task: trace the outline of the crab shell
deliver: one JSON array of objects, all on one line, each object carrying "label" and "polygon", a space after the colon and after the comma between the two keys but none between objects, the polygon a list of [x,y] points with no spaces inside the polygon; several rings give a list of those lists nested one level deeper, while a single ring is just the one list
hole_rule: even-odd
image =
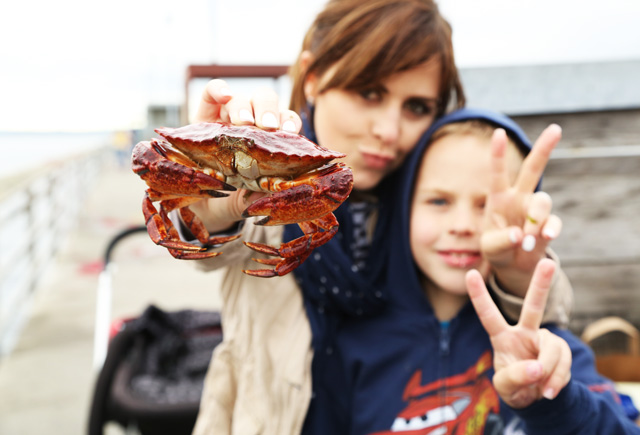
[{"label": "crab shell", "polygon": [[279,130],[275,131],[266,131],[253,126],[239,126],[221,123],[199,123],[179,128],[159,128],[155,131],[192,160],[204,168],[210,168],[218,171],[228,177],[227,182],[236,187],[241,187],[242,181],[236,179],[238,175],[245,181],[245,186],[251,188],[247,180],[253,180],[265,176],[276,176],[286,178],[292,178],[320,167],[337,158],[345,157],[345,155],[325,148],[314,143],[303,136]]}]

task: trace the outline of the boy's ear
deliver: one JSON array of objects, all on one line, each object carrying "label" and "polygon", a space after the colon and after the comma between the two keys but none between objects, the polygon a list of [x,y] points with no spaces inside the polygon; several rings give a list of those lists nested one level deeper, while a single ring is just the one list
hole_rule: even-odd
[{"label": "boy's ear", "polygon": [[[317,94],[318,84],[318,80],[316,75],[312,73],[307,76],[303,87],[306,100],[309,102],[313,103]],[[313,54],[308,50],[304,50],[300,55],[299,61],[301,70],[306,72],[306,71],[313,60]]]}]

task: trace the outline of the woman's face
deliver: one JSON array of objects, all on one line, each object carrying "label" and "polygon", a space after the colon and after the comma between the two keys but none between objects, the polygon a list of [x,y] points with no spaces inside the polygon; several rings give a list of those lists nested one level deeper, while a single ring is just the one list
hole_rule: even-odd
[{"label": "woman's face", "polygon": [[[315,105],[314,125],[319,145],[348,155],[340,161],[352,168],[354,176],[354,188],[358,190],[367,190],[373,188],[387,175],[399,166],[421,136],[433,121],[436,113],[438,93],[440,86],[440,61],[434,58],[410,70],[395,74],[378,84],[372,84],[371,88],[356,92],[338,89],[330,89],[320,94],[316,92],[316,78],[310,78],[305,88],[308,97],[313,98]],[[330,69],[324,76],[318,79],[319,84],[335,71]]]}]

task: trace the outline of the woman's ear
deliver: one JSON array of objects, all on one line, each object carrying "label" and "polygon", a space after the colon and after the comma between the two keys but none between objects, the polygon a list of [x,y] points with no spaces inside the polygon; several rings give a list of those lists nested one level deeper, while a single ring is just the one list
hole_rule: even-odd
[{"label": "woman's ear", "polygon": [[[317,89],[318,83],[317,76],[313,73],[306,76],[303,88],[306,100],[312,104],[314,101],[317,94]],[[311,64],[313,60],[313,54],[308,50],[304,50],[300,55],[299,59],[300,67],[301,71],[306,72],[308,68]]]}]

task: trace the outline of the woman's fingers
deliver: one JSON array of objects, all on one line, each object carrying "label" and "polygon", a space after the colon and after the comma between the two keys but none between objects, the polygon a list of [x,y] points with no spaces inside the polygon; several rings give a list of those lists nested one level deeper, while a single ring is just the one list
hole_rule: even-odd
[{"label": "woman's fingers", "polygon": [[231,92],[226,82],[220,79],[215,79],[208,82],[203,92],[199,106],[195,116],[195,122],[208,122],[225,121],[221,112],[224,105],[230,101],[232,97]]},{"label": "woman's fingers", "polygon": [[299,115],[295,112],[291,110],[283,110],[280,114],[280,128],[285,131],[293,133],[299,133],[302,127],[302,121]]},{"label": "woman's fingers", "polygon": [[525,221],[523,227],[524,237],[522,241],[522,249],[530,253],[535,247],[536,243],[536,238],[541,234],[542,228],[545,224],[551,212],[552,206],[552,198],[545,192],[535,192],[530,199],[527,209]]},{"label": "woman's fingers", "polygon": [[506,191],[511,187],[511,183],[509,179],[509,175],[506,167],[505,156],[507,144],[507,136],[504,129],[499,128],[494,130],[491,140],[491,172],[491,184],[490,189],[491,193],[500,193]]},{"label": "woman's fingers", "polygon": [[251,101],[256,122],[254,123],[258,126],[265,129],[280,129],[280,117],[279,100],[277,95],[274,90],[267,88],[260,88],[252,97]]},{"label": "woman's fingers", "polygon": [[233,94],[224,80],[214,79],[208,83],[203,93],[198,110],[195,117],[195,122],[229,122],[236,125],[253,125],[270,130],[280,129],[297,134],[303,128],[300,116],[296,112],[289,110],[280,110],[278,96],[274,90],[267,88],[261,88],[250,98],[240,95]]},{"label": "woman's fingers", "polygon": [[518,175],[516,186],[517,190],[521,192],[533,192],[535,188],[538,184],[550,157],[551,153],[561,138],[562,130],[557,124],[551,124],[544,130],[536,141],[531,151],[525,159]]},{"label": "woman's fingers", "polygon": [[562,228],[562,220],[556,215],[550,215],[542,229],[542,234],[543,238],[549,241],[554,240],[560,235]]},{"label": "woman's fingers", "polygon": [[224,110],[228,113],[231,123],[237,125],[255,125],[254,109],[250,99],[242,95],[236,95],[225,105]]},{"label": "woman's fingers", "polygon": [[516,245],[520,244],[523,238],[523,233],[521,228],[517,226],[506,227],[508,228],[493,229],[482,233],[481,240],[481,249],[483,254],[494,266],[499,265],[504,261],[509,261],[513,255],[513,250]]},{"label": "woman's fingers", "polygon": [[470,270],[466,275],[466,283],[469,296],[476,312],[484,328],[491,337],[495,336],[509,328],[509,326],[492,299],[487,289],[482,276],[477,270]]}]

